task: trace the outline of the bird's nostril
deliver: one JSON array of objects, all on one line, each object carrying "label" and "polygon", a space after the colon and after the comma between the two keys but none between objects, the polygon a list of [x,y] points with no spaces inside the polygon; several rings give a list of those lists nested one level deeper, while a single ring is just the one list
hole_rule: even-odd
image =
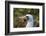
[{"label": "bird's nostril", "polygon": [[23,20],[26,21],[26,19]]}]

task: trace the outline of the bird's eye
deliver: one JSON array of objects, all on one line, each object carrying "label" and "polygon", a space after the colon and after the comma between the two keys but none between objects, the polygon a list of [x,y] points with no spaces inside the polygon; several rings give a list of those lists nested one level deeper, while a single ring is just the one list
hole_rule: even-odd
[{"label": "bird's eye", "polygon": [[29,19],[28,15],[27,17],[26,15],[27,19],[28,21]]}]

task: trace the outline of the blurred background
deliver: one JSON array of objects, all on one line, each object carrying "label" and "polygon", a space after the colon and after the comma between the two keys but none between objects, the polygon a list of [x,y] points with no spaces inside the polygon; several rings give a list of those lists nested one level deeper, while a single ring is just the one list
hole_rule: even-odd
[{"label": "blurred background", "polygon": [[[23,16],[29,13],[30,14],[34,16],[34,27],[39,27],[39,9],[30,8],[32,9],[28,8],[14,8],[13,11],[14,9],[13,13],[14,17],[13,15],[14,19],[13,17],[14,24],[14,28],[18,27],[19,25],[17,24],[20,24],[18,20],[19,20],[18,17]],[[20,27],[22,27],[21,25]]]}]

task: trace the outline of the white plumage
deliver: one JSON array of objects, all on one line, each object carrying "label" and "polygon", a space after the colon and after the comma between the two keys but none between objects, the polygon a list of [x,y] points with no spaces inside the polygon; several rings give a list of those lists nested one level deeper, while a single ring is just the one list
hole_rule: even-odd
[{"label": "white plumage", "polygon": [[25,15],[28,16],[29,20],[28,18],[26,27],[33,27],[34,21],[33,20],[33,16],[30,14]]}]

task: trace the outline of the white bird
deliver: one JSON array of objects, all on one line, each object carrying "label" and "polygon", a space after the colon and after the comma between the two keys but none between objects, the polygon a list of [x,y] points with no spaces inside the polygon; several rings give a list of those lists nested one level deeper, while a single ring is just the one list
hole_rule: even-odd
[{"label": "white bird", "polygon": [[26,27],[33,27],[34,21],[33,20],[33,16],[30,14],[25,15],[28,17],[27,23]]}]

